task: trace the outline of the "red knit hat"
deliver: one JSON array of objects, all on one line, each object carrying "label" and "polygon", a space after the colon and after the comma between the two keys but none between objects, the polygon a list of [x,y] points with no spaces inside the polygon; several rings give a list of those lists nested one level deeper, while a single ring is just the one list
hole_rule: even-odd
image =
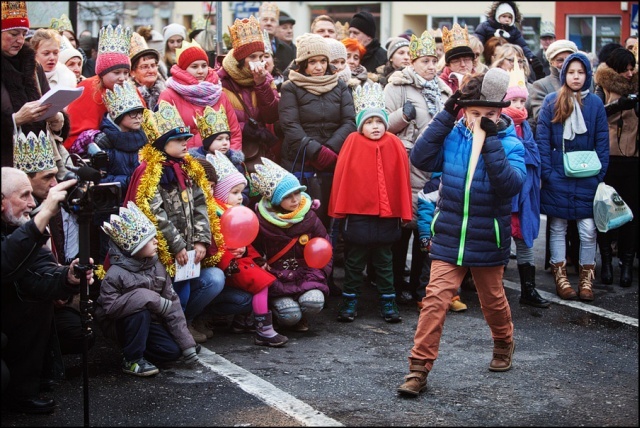
[{"label": "red knit hat", "polygon": [[26,3],[25,1],[17,2],[7,2],[3,1],[1,7],[1,31],[16,29],[20,29],[29,30],[30,24],[28,19]]},{"label": "red knit hat", "polygon": [[177,64],[180,69],[186,70],[192,62],[199,60],[204,60],[209,66],[209,60],[207,54],[201,46],[194,40],[192,43],[186,42],[188,41],[183,41],[181,48],[176,49]]}]

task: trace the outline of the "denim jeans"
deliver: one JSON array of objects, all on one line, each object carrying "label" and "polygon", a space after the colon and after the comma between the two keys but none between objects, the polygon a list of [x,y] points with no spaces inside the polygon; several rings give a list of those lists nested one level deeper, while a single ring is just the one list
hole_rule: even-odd
[{"label": "denim jeans", "polygon": [[[202,268],[199,277],[177,282],[173,284],[174,289],[180,298],[182,307],[188,322],[192,321],[196,316],[200,314],[207,305],[217,296],[222,292],[225,281],[225,277],[223,271],[216,267],[210,267],[208,268]],[[182,296],[187,296],[184,300]]]},{"label": "denim jeans", "polygon": [[[576,219],[580,239],[579,262],[581,266],[595,264],[596,247],[597,237],[597,230],[593,218]],[[558,263],[566,260],[566,244],[565,237],[567,230],[567,220],[553,217],[549,217],[550,231],[549,243],[550,253],[550,263]]]},{"label": "denim jeans", "polygon": [[166,361],[174,361],[181,357],[181,350],[171,335],[162,324],[151,322],[151,312],[146,309],[120,319],[116,321],[119,342],[122,347],[124,359],[128,361],[136,361],[144,356],[153,362]]},{"label": "denim jeans", "polygon": [[206,308],[205,312],[214,316],[221,316],[241,314],[249,314],[252,310],[252,301],[253,295],[246,291],[235,287],[225,286],[221,292],[212,300]]}]

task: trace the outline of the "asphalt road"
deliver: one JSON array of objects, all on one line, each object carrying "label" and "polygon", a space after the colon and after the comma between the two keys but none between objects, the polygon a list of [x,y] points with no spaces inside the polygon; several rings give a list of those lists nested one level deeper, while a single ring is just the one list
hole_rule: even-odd
[{"label": "asphalt road", "polygon": [[[415,399],[399,397],[395,392],[408,368],[407,360],[419,314],[414,306],[401,306],[402,323],[388,325],[378,315],[376,289],[365,284],[357,318],[352,324],[335,321],[340,297],[330,297],[323,312],[310,322],[309,333],[281,331],[291,339],[285,347],[276,349],[254,346],[251,334],[234,334],[220,327],[202,349],[200,365],[190,370],[181,361],[162,366],[160,374],[152,378],[136,378],[119,372],[120,353],[100,335],[89,355],[89,426],[556,426],[638,426],[638,268],[634,268],[634,284],[629,288],[596,285],[594,303],[560,301],[556,296],[551,272],[537,269],[538,289],[554,303],[549,309],[536,309],[520,305],[518,271],[513,260],[505,273],[505,286],[514,321],[516,346],[512,370],[501,374],[488,371],[493,344],[474,291],[463,291],[462,299],[470,308],[465,312],[448,314],[442,337],[440,354],[429,377],[427,392]],[[2,412],[2,426],[84,426],[82,359],[78,356],[65,357],[68,379],[53,392],[60,406],[52,415],[38,416]],[[536,244],[538,266],[543,266],[544,242],[540,238]],[[576,286],[578,276],[570,269],[570,281]],[[336,270],[338,283],[343,273]]]}]

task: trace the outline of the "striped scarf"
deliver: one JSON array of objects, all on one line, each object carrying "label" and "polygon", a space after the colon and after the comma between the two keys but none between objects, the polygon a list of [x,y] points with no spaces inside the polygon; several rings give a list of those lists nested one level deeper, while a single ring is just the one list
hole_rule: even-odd
[{"label": "striped scarf", "polygon": [[214,83],[210,81],[212,73],[216,73],[213,69],[209,68],[209,73],[205,81],[199,81],[192,76],[187,72],[176,67],[172,72],[172,76],[166,82],[166,86],[175,91],[191,104],[199,106],[212,106],[217,103],[222,93],[222,85],[218,82]]}]

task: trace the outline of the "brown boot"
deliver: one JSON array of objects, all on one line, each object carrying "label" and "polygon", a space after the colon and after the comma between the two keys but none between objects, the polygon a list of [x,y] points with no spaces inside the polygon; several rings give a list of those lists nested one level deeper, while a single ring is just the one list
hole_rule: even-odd
[{"label": "brown boot", "polygon": [[587,301],[593,301],[594,297],[592,289],[592,282],[595,276],[595,265],[580,265],[579,282],[579,296],[580,300]]},{"label": "brown boot", "polygon": [[507,343],[501,340],[494,340],[493,358],[490,364],[489,369],[490,371],[501,372],[506,371],[510,369],[512,365],[512,359],[513,353],[515,349],[515,342]]},{"label": "brown boot", "polygon": [[577,295],[576,291],[572,287],[568,280],[566,270],[566,261],[555,263],[550,263],[556,286],[556,292],[560,298],[567,300],[571,299],[575,299]]},{"label": "brown boot", "polygon": [[427,388],[427,378],[429,371],[425,368],[426,360],[422,360],[410,358],[410,374],[405,376],[405,382],[397,388],[397,392],[415,397]]}]

